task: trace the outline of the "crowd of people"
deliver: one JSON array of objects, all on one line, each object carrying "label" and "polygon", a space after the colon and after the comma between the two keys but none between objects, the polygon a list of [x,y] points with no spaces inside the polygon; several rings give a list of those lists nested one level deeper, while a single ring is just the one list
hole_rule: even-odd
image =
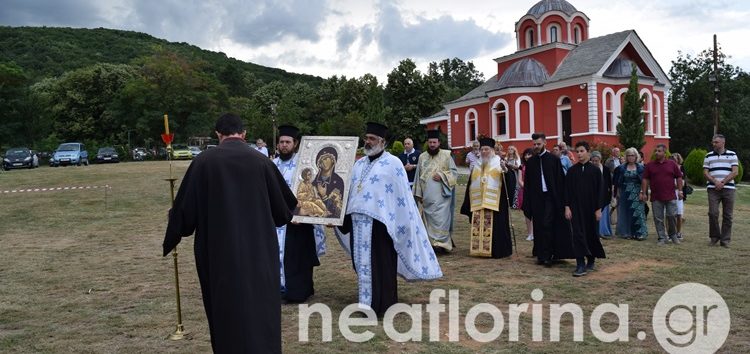
[{"label": "crowd of people", "polygon": [[[342,226],[299,224],[291,221],[294,209],[309,200],[294,195],[290,187],[298,165],[299,130],[291,126],[280,126],[275,159],[247,147],[242,119],[227,113],[217,120],[215,130],[221,144],[195,158],[186,172],[170,213],[162,251],[166,257],[185,237],[195,234],[194,249],[197,269],[214,352],[281,352],[281,304],[306,302],[314,294],[313,271],[326,251],[325,226],[331,229],[350,258],[357,277],[357,301],[362,312],[369,316],[383,317],[387,309],[398,302],[398,275],[409,281],[434,280],[444,276],[437,255],[455,250],[454,233],[458,169],[449,151],[440,149],[440,131],[428,131],[427,151],[419,152],[410,138],[405,141],[405,153],[396,157],[386,150],[389,134],[387,126],[368,122],[364,134],[364,156],[355,162],[349,177],[347,202],[343,208],[344,221]],[[538,264],[548,266],[561,259],[576,259],[575,277],[580,277],[596,269],[596,258],[606,258],[601,239],[614,235],[639,240],[647,239],[647,201],[650,201],[659,245],[682,242],[681,225],[685,194],[680,155],[666,159],[666,145],[656,146],[654,160],[644,165],[635,148],[627,148],[622,157],[616,147],[606,160],[585,141],[576,142],[574,153],[564,144],[555,144],[549,152],[545,134],[534,133],[532,147],[521,151],[488,138],[479,139],[466,161],[471,167],[460,212],[470,218],[470,256],[502,259],[514,253],[510,224],[511,209],[521,210],[526,218],[528,237]],[[712,142],[715,149],[706,156],[704,164],[709,203],[709,244],[729,247],[738,159],[735,153],[724,148],[724,136],[716,135]],[[332,153],[320,151],[317,167],[328,165],[319,163]],[[723,223],[719,224],[719,204],[723,207]],[[314,194],[312,184],[300,189]],[[306,172],[306,180],[312,179],[312,172]],[[323,209],[319,203],[306,206]]]}]

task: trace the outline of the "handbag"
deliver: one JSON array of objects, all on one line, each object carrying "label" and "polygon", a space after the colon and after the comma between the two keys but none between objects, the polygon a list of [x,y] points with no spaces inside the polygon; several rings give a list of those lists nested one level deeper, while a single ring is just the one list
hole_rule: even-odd
[{"label": "handbag", "polygon": [[693,193],[694,189],[694,188],[687,184],[686,183],[683,187],[683,194],[685,195],[689,195]]}]

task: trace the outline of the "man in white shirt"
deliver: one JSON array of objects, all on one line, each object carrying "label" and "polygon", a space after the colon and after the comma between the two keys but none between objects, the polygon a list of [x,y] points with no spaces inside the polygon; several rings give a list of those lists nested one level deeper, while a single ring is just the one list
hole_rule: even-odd
[{"label": "man in white shirt", "polygon": [[[739,160],[736,153],[725,148],[725,137],[720,134],[716,134],[712,140],[713,150],[706,155],[703,166],[704,170],[704,175],[707,181],[707,189],[709,209],[709,233],[710,241],[709,245],[713,246],[720,241],[721,246],[728,247],[731,240],[732,219],[733,209],[735,198],[735,186],[734,179],[738,173]],[[719,215],[719,204],[722,204],[722,223],[720,228],[718,219]]]}]

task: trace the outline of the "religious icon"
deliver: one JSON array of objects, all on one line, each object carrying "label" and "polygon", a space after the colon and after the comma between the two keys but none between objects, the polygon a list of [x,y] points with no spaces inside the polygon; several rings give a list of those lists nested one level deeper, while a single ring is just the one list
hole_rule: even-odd
[{"label": "religious icon", "polygon": [[298,168],[293,179],[292,188],[298,200],[298,206],[294,212],[293,221],[301,223],[342,225],[348,196],[350,177],[355,158],[358,141],[358,137],[304,136],[300,144]]}]

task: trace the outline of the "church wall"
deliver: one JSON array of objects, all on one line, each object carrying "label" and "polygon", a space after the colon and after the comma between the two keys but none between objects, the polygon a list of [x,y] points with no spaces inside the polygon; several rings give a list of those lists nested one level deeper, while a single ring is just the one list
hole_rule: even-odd
[{"label": "church wall", "polygon": [[530,58],[538,61],[544,66],[550,76],[554,73],[559,65],[570,51],[566,49],[558,48],[554,48],[543,52],[533,54],[515,59],[500,63],[498,63],[498,77],[502,77],[502,74],[514,63],[524,58]]}]

